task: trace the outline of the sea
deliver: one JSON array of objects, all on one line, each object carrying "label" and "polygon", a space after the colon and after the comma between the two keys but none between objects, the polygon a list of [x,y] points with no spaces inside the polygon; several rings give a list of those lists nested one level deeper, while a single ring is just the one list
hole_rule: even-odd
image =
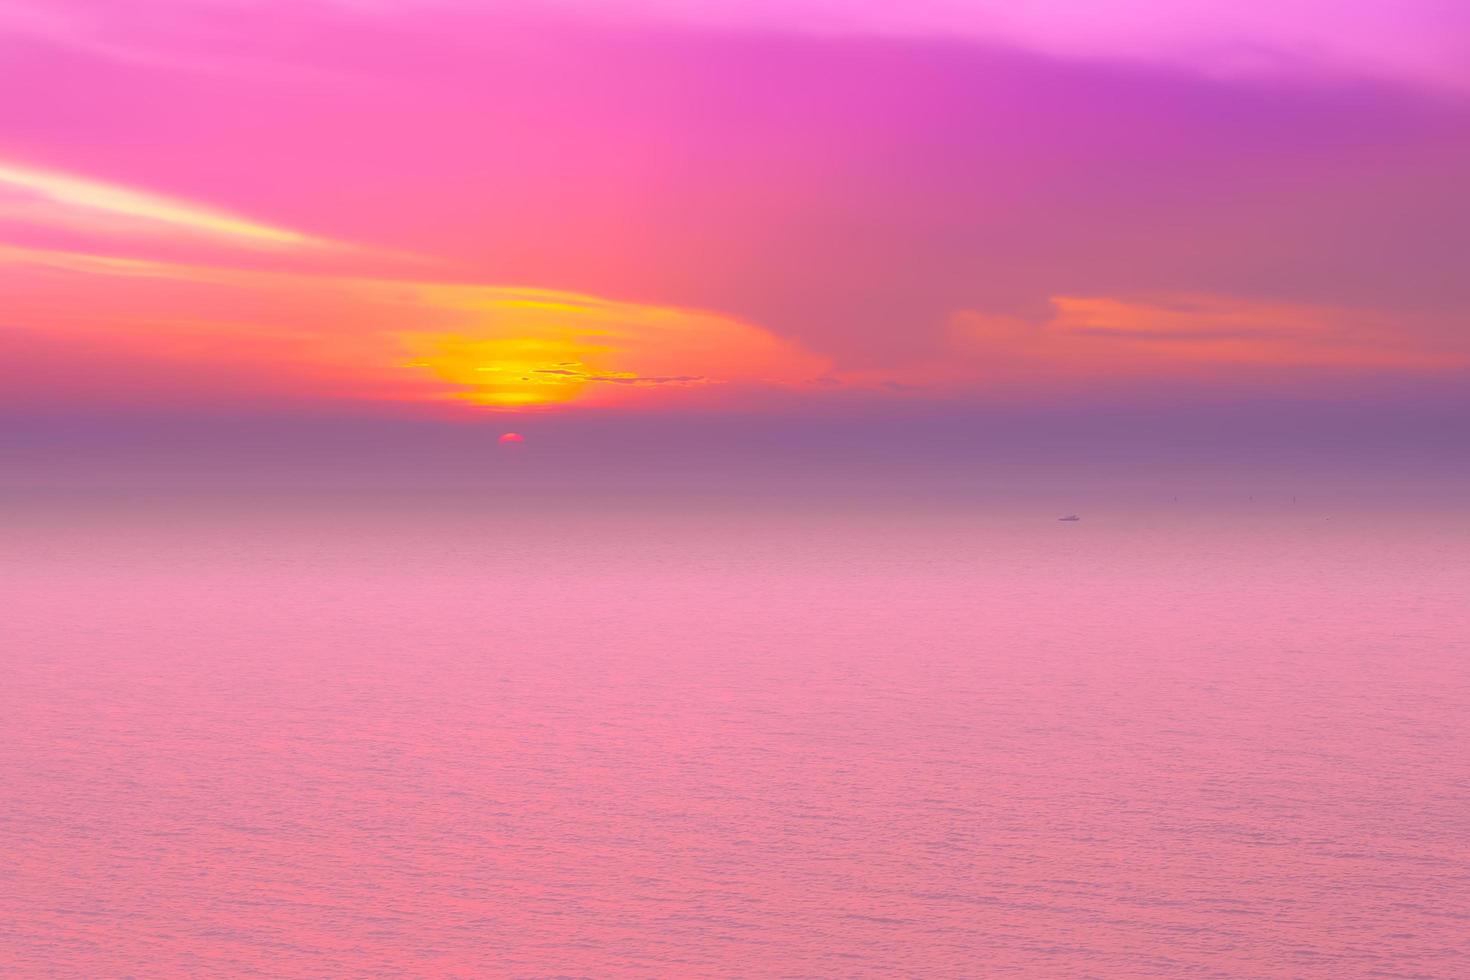
[{"label": "sea", "polygon": [[0,501],[0,974],[9,977],[1466,977],[1470,968],[1470,522],[1464,515],[1267,501],[1122,503],[1078,509],[1080,521],[1021,499],[982,503],[506,493],[33,493]]}]

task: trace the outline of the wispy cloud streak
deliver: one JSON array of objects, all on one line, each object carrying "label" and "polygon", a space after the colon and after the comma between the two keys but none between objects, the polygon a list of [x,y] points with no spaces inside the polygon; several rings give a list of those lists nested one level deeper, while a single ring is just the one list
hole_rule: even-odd
[{"label": "wispy cloud streak", "polygon": [[[245,219],[225,212],[142,191],[88,179],[0,162],[0,191],[9,191],[11,207],[28,199],[46,206],[18,208],[20,218],[65,225],[84,224],[98,216],[129,221],[128,230],[185,232],[225,240],[233,244],[258,248],[313,248],[329,244],[305,234]],[[0,213],[4,213],[6,199],[0,196]]]}]

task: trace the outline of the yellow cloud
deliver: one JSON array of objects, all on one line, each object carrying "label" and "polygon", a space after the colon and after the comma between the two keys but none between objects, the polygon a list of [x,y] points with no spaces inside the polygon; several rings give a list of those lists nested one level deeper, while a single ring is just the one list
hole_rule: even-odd
[{"label": "yellow cloud", "polygon": [[725,315],[682,308],[621,302],[580,294],[539,290],[433,284],[418,286],[418,297],[426,307],[451,313],[453,330],[401,332],[396,338],[415,355],[411,363],[453,386],[448,397],[488,406],[507,407],[549,406],[573,402],[593,404],[626,401],[633,389],[690,388],[726,383],[798,385],[828,369],[827,363],[763,329]]}]

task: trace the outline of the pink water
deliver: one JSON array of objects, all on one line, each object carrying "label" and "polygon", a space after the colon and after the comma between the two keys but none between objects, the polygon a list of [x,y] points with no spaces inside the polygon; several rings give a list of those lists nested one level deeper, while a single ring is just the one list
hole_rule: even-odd
[{"label": "pink water", "polygon": [[11,505],[2,541],[4,686],[0,688],[0,972],[6,975],[923,976],[1463,976],[1470,972],[1470,525],[1450,519],[1324,520],[1314,514],[1117,512],[1067,525],[1023,510],[913,514],[710,508],[592,510],[398,501],[356,508],[222,507]]}]

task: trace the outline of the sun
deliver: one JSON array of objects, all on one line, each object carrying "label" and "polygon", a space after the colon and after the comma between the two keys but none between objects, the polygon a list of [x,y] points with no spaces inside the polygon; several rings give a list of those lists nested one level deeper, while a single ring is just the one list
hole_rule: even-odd
[{"label": "sun", "polygon": [[501,445],[508,445],[519,444],[525,441],[523,436],[518,433],[512,432],[508,432],[501,435],[498,440]]}]

